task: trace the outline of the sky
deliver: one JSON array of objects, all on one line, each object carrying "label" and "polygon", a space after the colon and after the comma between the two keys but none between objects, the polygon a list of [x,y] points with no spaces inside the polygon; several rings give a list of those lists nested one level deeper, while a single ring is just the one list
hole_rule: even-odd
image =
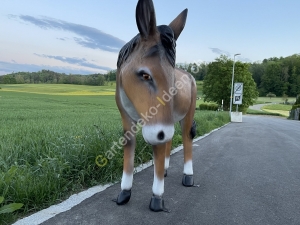
[{"label": "sky", "polygon": [[[135,18],[135,11],[137,0],[62,0],[2,0],[0,4],[0,75],[21,71],[32,72],[47,69],[68,74],[82,74],[103,73],[116,68],[118,53],[122,46],[138,33]],[[231,58],[237,53],[242,54],[235,59],[245,62],[252,62],[261,61],[265,58],[287,56],[300,53],[300,18],[299,14],[300,0],[177,0],[154,0],[156,15],[157,25],[168,24],[184,9],[188,8],[186,26],[177,41],[177,54],[176,63],[193,63],[210,62],[221,55],[226,55]]]}]

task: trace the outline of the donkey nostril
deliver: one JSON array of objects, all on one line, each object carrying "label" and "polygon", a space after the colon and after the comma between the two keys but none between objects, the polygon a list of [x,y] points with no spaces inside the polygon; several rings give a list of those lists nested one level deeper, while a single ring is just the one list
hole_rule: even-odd
[{"label": "donkey nostril", "polygon": [[162,131],[160,131],[157,136],[158,140],[163,140],[165,136],[164,132]]}]

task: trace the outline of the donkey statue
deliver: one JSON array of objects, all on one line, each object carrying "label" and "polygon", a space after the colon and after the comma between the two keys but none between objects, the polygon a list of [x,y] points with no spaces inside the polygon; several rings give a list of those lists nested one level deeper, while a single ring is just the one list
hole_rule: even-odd
[{"label": "donkey statue", "polygon": [[117,65],[116,92],[115,96],[117,105],[121,115],[124,135],[121,139],[124,147],[124,158],[123,171],[121,185],[121,191],[115,201],[119,205],[126,204],[130,199],[133,180],[134,164],[134,156],[136,141],[136,130],[141,127],[143,137],[146,142],[152,145],[153,149],[154,165],[154,177],[152,189],[153,193],[149,207],[153,211],[165,211],[163,198],[164,188],[164,177],[167,176],[167,171],[169,164],[172,138],[174,134],[174,122],[180,122],[182,133],[184,152],[184,163],[182,185],[189,187],[194,185],[193,175],[192,154],[192,139],[195,137],[196,127],[195,121],[193,120],[196,102],[196,95],[197,93],[195,79],[188,73],[175,67],[176,49],[176,41],[183,29],[185,25],[188,10],[186,9],[182,12],[168,25],[156,26],[156,17],[154,7],[152,0],[139,0],[136,9],[136,21],[139,32],[133,39],[123,46],[119,53]]}]

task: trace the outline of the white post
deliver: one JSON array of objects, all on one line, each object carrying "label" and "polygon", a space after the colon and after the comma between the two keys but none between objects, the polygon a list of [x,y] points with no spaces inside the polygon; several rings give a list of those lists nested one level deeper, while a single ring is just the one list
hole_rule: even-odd
[{"label": "white post", "polygon": [[235,56],[240,55],[242,54],[238,53],[236,54],[234,54],[233,66],[232,75],[232,80],[231,89],[230,104],[230,117],[231,115],[232,108],[233,94],[233,88],[234,76],[234,72],[235,60]]}]

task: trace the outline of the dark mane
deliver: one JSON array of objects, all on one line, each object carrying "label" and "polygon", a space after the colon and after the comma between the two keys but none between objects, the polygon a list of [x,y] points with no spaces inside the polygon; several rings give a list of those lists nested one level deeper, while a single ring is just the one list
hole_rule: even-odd
[{"label": "dark mane", "polygon": [[162,44],[165,50],[165,53],[167,57],[170,64],[174,67],[175,67],[176,55],[176,41],[174,38],[174,33],[172,29],[168,26],[166,25],[162,25],[157,27],[158,31],[160,32],[160,36]]},{"label": "dark mane", "polygon": [[138,34],[127,43],[123,46],[119,53],[117,64],[117,67],[120,68],[121,66],[126,60],[133,51],[140,37],[140,34]]},{"label": "dark mane", "polygon": [[[160,25],[162,26],[157,26],[157,29],[160,33],[160,37],[162,46],[164,47],[165,53],[166,56],[170,64],[174,67],[175,67],[176,55],[176,41],[174,38],[174,33],[172,29],[169,26],[165,25]],[[126,61],[129,56],[134,50],[134,49],[140,38],[140,34],[138,34],[127,43],[123,46],[119,53],[117,64],[117,67],[120,68],[122,64]]]}]

